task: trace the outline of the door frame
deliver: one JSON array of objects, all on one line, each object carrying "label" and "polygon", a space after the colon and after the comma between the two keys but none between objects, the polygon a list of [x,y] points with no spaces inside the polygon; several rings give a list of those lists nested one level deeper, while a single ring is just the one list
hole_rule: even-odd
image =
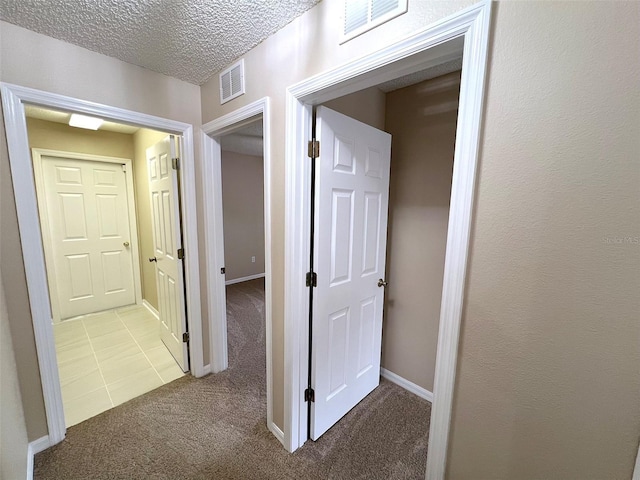
[{"label": "door frame", "polygon": [[[127,193],[127,205],[129,216],[130,243],[133,267],[135,304],[142,305],[142,298],[140,260],[138,249],[138,237],[136,208],[133,181],[132,159],[88,154],[39,148],[32,148],[32,154],[37,200],[40,210],[47,212],[46,201],[40,196],[44,194],[45,181],[42,166],[42,156],[118,164],[125,164],[125,182]],[[52,242],[50,235],[50,227],[47,214],[40,218],[42,229],[43,247],[48,280],[53,324],[61,322],[56,283],[56,274],[53,261]]]},{"label": "door frame", "polygon": [[304,161],[311,128],[312,106],[401,76],[445,63],[454,55],[463,57],[451,198],[441,309],[426,478],[433,480],[444,478],[455,383],[458,348],[473,209],[485,84],[491,12],[491,0],[483,1],[447,17],[396,43],[346,64],[311,77],[288,88],[286,93],[285,156],[286,187],[285,200],[287,207],[285,222],[285,343],[284,379],[285,391],[285,447],[293,452],[307,440],[306,411],[303,392],[306,385],[308,346],[308,297],[304,280],[308,268],[310,220],[310,162]]},{"label": "door frame", "polygon": [[28,104],[100,117],[108,120],[157,130],[181,136],[183,144],[182,155],[183,219],[186,255],[185,262],[186,302],[191,341],[190,346],[190,364],[195,377],[204,375],[202,343],[202,325],[200,301],[199,265],[195,189],[195,165],[193,125],[185,123],[43,91],[2,82],[0,88],[9,156],[26,278],[48,429],[47,447],[57,444],[64,439],[66,431],[61,391],[53,333],[51,310],[38,212],[32,162],[29,147],[24,104]]},{"label": "door frame", "polygon": [[210,370],[215,373],[225,370],[228,366],[228,350],[225,294],[226,283],[224,275],[220,273],[220,268],[224,267],[224,249],[221,158],[220,137],[238,129],[262,116],[263,134],[264,229],[265,261],[265,325],[266,359],[267,415],[267,426],[277,439],[284,444],[284,433],[273,421],[272,330],[272,250],[271,209],[271,161],[270,138],[270,97],[265,97],[211,121],[202,126],[203,158],[203,185],[205,212],[204,220],[206,244],[210,246],[205,252],[207,284],[210,288],[208,299],[208,307],[210,322]]}]

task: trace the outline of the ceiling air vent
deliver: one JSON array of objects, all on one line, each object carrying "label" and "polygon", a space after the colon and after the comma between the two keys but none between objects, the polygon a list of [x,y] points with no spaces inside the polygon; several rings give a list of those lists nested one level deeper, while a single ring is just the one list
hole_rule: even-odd
[{"label": "ceiling air vent", "polygon": [[245,93],[244,70],[244,61],[243,59],[222,72],[220,75],[220,100],[222,104]]},{"label": "ceiling air vent", "polygon": [[396,17],[406,12],[408,7],[408,0],[344,0],[343,19],[342,23],[343,28],[341,44]]}]

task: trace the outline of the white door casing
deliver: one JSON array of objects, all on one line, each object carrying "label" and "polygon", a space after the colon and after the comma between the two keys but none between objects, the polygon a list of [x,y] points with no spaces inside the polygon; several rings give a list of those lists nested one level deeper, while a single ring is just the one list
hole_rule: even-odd
[{"label": "white door casing", "polygon": [[[195,165],[193,125],[187,123],[16,85],[0,82],[0,89],[16,208],[32,321],[46,415],[48,433],[37,446],[42,449],[58,443],[64,439],[66,431],[53,332],[52,318],[38,210],[32,158],[30,152],[25,113],[25,104],[33,104],[59,110],[76,112],[109,120],[180,135],[183,147],[180,179],[182,183],[183,199],[182,212],[184,224],[184,242],[191,254],[185,258],[187,307],[190,320],[190,366],[193,376],[200,377],[207,373],[203,361],[200,286],[195,193]],[[131,243],[135,250],[137,244]]]},{"label": "white door casing", "polygon": [[172,165],[172,159],[176,157],[175,137],[170,136],[146,150],[149,174],[154,246],[154,255],[151,259],[155,264],[161,338],[184,372],[189,370],[187,343],[183,341],[183,334],[187,331],[184,295],[183,264],[177,252],[182,248],[180,225],[179,195],[177,174]]},{"label": "white door casing", "polygon": [[307,438],[307,404],[302,393],[307,382],[309,301],[303,279],[309,267],[310,197],[309,171],[311,162],[300,161],[307,152],[308,133],[312,123],[312,106],[409,74],[443,64],[450,60],[441,49],[457,45],[463,56],[450,210],[435,374],[431,414],[426,476],[427,480],[441,480],[445,477],[458,354],[458,344],[464,300],[464,292],[479,151],[492,6],[491,0],[482,0],[477,3],[434,22],[387,46],[323,72],[316,74],[288,87],[286,92],[285,153],[285,202],[287,206],[285,225],[285,287],[284,330],[285,409],[284,430],[286,449],[292,452],[304,444]]},{"label": "white door casing", "polygon": [[316,203],[314,264],[317,275],[317,287],[314,292],[312,370],[312,383],[315,393],[315,400],[311,405],[311,437],[314,441],[379,385],[384,289],[378,286],[379,279],[384,279],[385,270],[391,138],[389,134],[324,107],[318,107],[316,115],[316,137],[320,142],[320,154],[316,167]]},{"label": "white door casing", "polygon": [[132,304],[140,300],[139,265],[137,261],[137,240],[131,176],[126,175],[126,167],[131,168],[131,160],[38,149],[33,149],[33,155],[43,241],[54,322],[77,316]]},{"label": "white door casing", "polygon": [[265,254],[265,327],[267,410],[267,427],[281,443],[285,443],[283,430],[274,423],[273,416],[272,311],[272,300],[271,195],[270,98],[264,97],[229,113],[202,126],[203,152],[203,168],[202,183],[204,194],[204,207],[205,215],[204,226],[207,249],[203,253],[207,266],[207,281],[209,288],[210,344],[210,361],[211,371],[217,373],[228,367],[225,289],[224,275],[219,272],[224,263],[223,219],[221,189],[221,159],[220,136],[235,131],[247,122],[255,120],[256,116],[262,115],[263,137]]}]

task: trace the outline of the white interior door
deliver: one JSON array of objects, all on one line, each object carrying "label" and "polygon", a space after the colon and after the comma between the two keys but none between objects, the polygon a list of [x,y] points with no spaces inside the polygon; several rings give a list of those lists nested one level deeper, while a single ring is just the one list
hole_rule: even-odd
[{"label": "white interior door", "polygon": [[171,136],[146,150],[149,171],[154,245],[154,256],[149,260],[155,262],[161,339],[183,370],[188,371],[188,345],[182,335],[187,332],[184,292],[183,261],[178,255],[182,248],[179,201],[178,178],[177,172],[172,165],[172,159],[176,157],[175,137]]},{"label": "white interior door", "polygon": [[48,262],[49,275],[52,297],[56,296],[59,318],[63,319],[118,307],[135,303],[133,260],[130,247],[130,221],[124,165],[120,164],[86,160],[61,158],[54,156],[41,156],[42,183],[40,187],[39,206],[43,220],[43,232],[47,233],[51,258]]},{"label": "white interior door", "polygon": [[320,155],[316,167],[315,270],[317,274],[317,287],[314,294],[312,360],[312,383],[316,398],[311,405],[311,439],[316,440],[379,384],[384,288],[378,286],[379,279],[383,279],[385,270],[391,135],[324,107],[318,107],[316,115],[316,137],[320,142]]}]

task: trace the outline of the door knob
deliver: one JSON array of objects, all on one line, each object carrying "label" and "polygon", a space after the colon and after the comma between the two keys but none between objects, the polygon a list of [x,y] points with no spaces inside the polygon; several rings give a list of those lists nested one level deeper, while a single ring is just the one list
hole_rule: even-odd
[{"label": "door knob", "polygon": [[384,279],[379,279],[377,284],[379,288],[380,287],[386,287],[388,284],[388,282],[383,280]]},{"label": "door knob", "polygon": [[125,247],[129,247],[130,243],[126,241],[124,243],[123,241],[123,246]]},{"label": "door knob", "polygon": [[157,262],[157,258],[155,257],[151,257],[150,259],[149,257],[149,262]]}]

